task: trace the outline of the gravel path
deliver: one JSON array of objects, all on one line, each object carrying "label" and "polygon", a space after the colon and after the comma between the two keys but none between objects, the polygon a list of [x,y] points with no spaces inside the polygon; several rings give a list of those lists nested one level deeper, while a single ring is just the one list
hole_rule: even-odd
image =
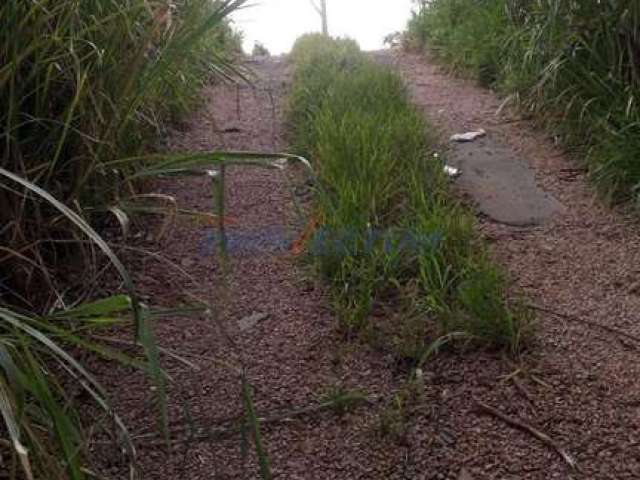
[{"label": "gravel path", "polygon": [[[196,371],[168,358],[165,366],[174,380],[171,386],[171,423],[179,434],[180,425],[189,422],[197,431],[208,426],[214,430],[242,413],[240,376],[221,362],[246,369],[247,380],[255,387],[254,397],[258,414],[265,417],[320,404],[337,393],[358,389],[379,400],[343,414],[328,409],[263,426],[264,441],[275,478],[302,479],[393,478],[404,456],[404,450],[392,448],[377,436],[379,412],[392,391],[401,385],[402,378],[396,374],[394,360],[364,347],[346,344],[338,334],[325,291],[289,251],[291,240],[299,230],[289,189],[280,172],[249,168],[231,168],[228,176],[226,212],[229,218],[230,255],[228,289],[221,288],[221,274],[216,255],[214,227],[181,220],[160,243],[147,242],[147,248],[160,252],[194,277],[192,282],[150,258],[138,265],[138,282],[152,304],[174,305],[191,297],[211,299],[215,306],[228,305],[212,317],[163,319],[156,327],[160,346],[174,350],[196,365]],[[197,114],[170,137],[167,147],[175,151],[225,149],[267,151],[286,151],[283,135],[283,109],[289,77],[287,64],[276,59],[249,64],[258,77],[254,88],[210,87],[204,93],[205,103]],[[139,441],[138,452],[143,479],[241,479],[258,478],[257,458],[251,445],[243,458],[240,434],[234,433],[216,439],[196,440],[168,455],[156,439]],[[153,430],[155,409],[145,402],[149,392],[142,377],[119,368],[106,375],[103,382],[116,391],[117,405],[135,436]],[[162,193],[175,196],[183,207],[211,212],[212,196],[210,184],[204,180],[188,178],[161,184]],[[108,450],[97,455],[108,457]]]},{"label": "gravel path", "polygon": [[[491,92],[445,74],[434,64],[417,55],[386,53],[380,60],[396,65],[409,83],[415,101],[446,137],[454,133],[485,128],[491,136],[527,160],[536,173],[536,184],[568,208],[544,226],[531,228],[510,227],[481,218],[480,226],[498,261],[507,267],[513,281],[534,304],[551,311],[569,315],[625,332],[621,335],[583,322],[569,321],[554,314],[540,312],[536,345],[511,370],[517,371],[522,389],[514,388],[513,382],[497,379],[486,397],[505,412],[522,418],[547,433],[576,458],[581,472],[569,473],[556,454],[544,448],[528,434],[516,432],[494,419],[468,419],[465,450],[473,459],[468,463],[479,478],[535,478],[640,479],[640,388],[637,381],[640,373],[640,343],[630,337],[640,338],[640,231],[637,221],[605,207],[595,199],[582,171],[553,145],[552,140],[515,116],[496,115],[502,101]],[[453,418],[469,408],[470,399],[443,406]],[[478,383],[478,379],[467,377],[464,382]],[[466,383],[461,392],[472,390],[472,386]]]},{"label": "gravel path", "polygon": [[[298,228],[288,188],[279,172],[236,168],[230,172],[227,209],[232,239],[229,287],[223,290],[214,244],[215,229],[203,223],[181,220],[162,241],[146,241],[145,249],[160,251],[193,276],[191,281],[149,258],[136,264],[137,277],[151,303],[170,305],[198,296],[227,307],[211,316],[162,319],[156,328],[160,345],[183,354],[196,368],[166,359],[166,368],[174,380],[171,387],[170,421],[176,433],[184,423],[198,427],[221,425],[243,411],[239,375],[225,365],[244,366],[248,380],[253,386],[259,416],[317,404],[337,391],[363,390],[372,401],[344,414],[329,410],[263,425],[264,441],[276,479],[459,479],[463,468],[476,479],[640,479],[640,389],[638,385],[640,342],[588,325],[540,313],[537,339],[530,352],[515,362],[491,351],[446,351],[426,366],[424,391],[409,405],[398,401],[407,374],[391,357],[364,344],[348,344],[338,335],[326,293],[287,250]],[[544,137],[527,126],[493,115],[500,101],[490,93],[445,75],[416,56],[384,53],[380,61],[396,64],[411,84],[416,101],[447,134],[483,126],[530,161],[540,187],[556,196],[567,208],[566,213],[540,228],[516,228],[481,220],[480,228],[492,245],[497,260],[506,265],[514,281],[537,305],[578,316],[640,336],[640,327],[634,319],[640,305],[638,234],[635,224],[593,202],[583,176]],[[283,137],[283,105],[289,78],[287,63],[277,59],[252,64],[259,77],[255,88],[208,87],[201,111],[171,136],[168,147],[177,150],[209,150],[217,148],[270,151],[287,149]],[[137,442],[142,479],[258,479],[256,458],[252,448],[243,457],[240,436],[234,433],[205,441],[195,439],[170,454],[147,437]],[[149,432],[155,418],[144,379],[121,367],[102,374],[105,384],[116,391],[116,404],[136,436]],[[577,460],[580,471],[572,472],[557,453],[530,435],[476,410],[476,398],[545,432]],[[176,196],[186,207],[208,210],[212,201],[210,185],[201,179],[184,179],[161,185],[163,193]],[[109,449],[96,451],[103,464],[109,464]],[[124,478],[120,465],[112,465],[113,478]],[[384,435],[382,425],[396,433]]]}]

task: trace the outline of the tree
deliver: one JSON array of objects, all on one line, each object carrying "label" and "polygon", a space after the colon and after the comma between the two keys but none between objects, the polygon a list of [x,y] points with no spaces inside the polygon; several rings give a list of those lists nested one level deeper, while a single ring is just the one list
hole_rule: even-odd
[{"label": "tree", "polygon": [[313,6],[318,13],[321,17],[322,21],[322,33],[328,36],[329,32],[328,31],[328,24],[327,5],[326,0],[320,0],[320,5],[319,7],[315,0],[310,0]]},{"label": "tree", "polygon": [[253,48],[252,55],[253,56],[265,57],[269,57],[270,53],[268,49],[260,42],[256,41]]}]

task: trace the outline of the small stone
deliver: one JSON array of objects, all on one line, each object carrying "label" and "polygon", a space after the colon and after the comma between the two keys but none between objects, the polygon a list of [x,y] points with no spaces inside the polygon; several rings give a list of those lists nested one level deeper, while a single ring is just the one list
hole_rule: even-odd
[{"label": "small stone", "polygon": [[191,268],[195,263],[193,259],[189,258],[183,258],[180,263],[181,263],[182,267],[187,268]]},{"label": "small stone", "polygon": [[241,332],[248,330],[255,327],[258,323],[268,318],[270,314],[262,313],[255,313],[243,318],[238,321],[238,327]]},{"label": "small stone", "polygon": [[444,445],[451,446],[455,445],[456,441],[456,439],[453,434],[445,430],[441,430],[439,434],[439,437],[441,441]]},{"label": "small stone", "polygon": [[541,245],[540,248],[543,252],[549,253],[553,253],[554,252],[554,248],[553,246],[546,243],[545,243]]}]

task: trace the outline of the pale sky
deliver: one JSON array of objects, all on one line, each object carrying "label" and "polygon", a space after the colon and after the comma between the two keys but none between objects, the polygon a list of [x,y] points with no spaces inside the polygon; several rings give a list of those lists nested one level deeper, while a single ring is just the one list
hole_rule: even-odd
[{"label": "pale sky", "polygon": [[[279,54],[288,52],[298,36],[313,31],[321,30],[321,19],[311,4],[310,0],[250,0],[251,6],[233,14],[234,22],[244,33],[244,48],[249,54],[253,48],[254,42],[258,41],[265,45],[272,54]],[[402,31],[410,17],[410,12],[413,4],[412,0],[327,0],[330,34],[334,36],[348,36],[358,41],[362,49],[367,50],[379,49],[383,47],[383,40],[386,35],[395,31]]]}]

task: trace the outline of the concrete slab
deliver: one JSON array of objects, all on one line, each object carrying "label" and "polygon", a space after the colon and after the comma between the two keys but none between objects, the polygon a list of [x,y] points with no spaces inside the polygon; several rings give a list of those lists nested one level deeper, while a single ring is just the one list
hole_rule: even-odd
[{"label": "concrete slab", "polygon": [[542,224],[556,214],[564,212],[565,208],[555,197],[538,187],[535,180],[535,173],[524,159],[520,158],[514,150],[498,143],[489,136],[470,143],[453,144],[448,156],[448,164],[462,169],[462,174],[455,183],[476,202],[478,210],[498,222],[516,226],[529,226]]}]

